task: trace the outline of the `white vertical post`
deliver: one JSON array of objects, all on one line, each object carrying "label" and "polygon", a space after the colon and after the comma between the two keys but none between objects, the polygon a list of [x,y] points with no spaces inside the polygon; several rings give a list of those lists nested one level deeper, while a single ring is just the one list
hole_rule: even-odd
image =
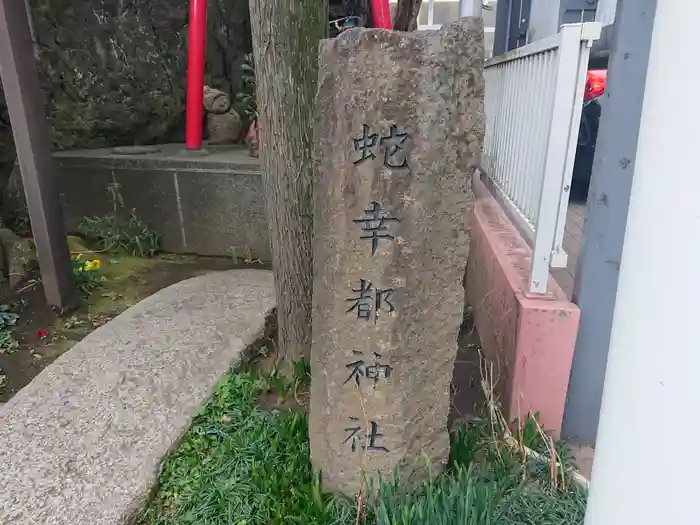
[{"label": "white vertical post", "polygon": [[460,18],[467,17],[482,17],[482,0],[459,0],[459,14]]},{"label": "white vertical post", "polygon": [[578,59],[583,25],[562,25],[560,36],[561,40],[557,57],[558,63],[551,122],[548,137],[544,176],[539,201],[539,210],[537,214],[536,235],[533,251],[529,290],[533,293],[546,293],[549,276],[549,271],[558,219],[559,201],[561,194],[563,173],[565,169],[574,99],[573,96],[579,76]]},{"label": "white vertical post", "polygon": [[[621,262],[591,486],[585,525],[697,525],[700,521],[697,490],[700,456],[696,453],[694,439],[700,430],[698,411],[700,404],[700,349],[697,308],[700,291],[700,220],[697,130],[700,114],[697,98],[698,70],[677,60],[679,50],[699,51],[696,25],[700,15],[700,3],[695,0],[659,1],[653,28],[636,158],[618,160],[634,172]],[[626,6],[638,0],[621,0]]]},{"label": "white vertical post", "polygon": [[431,27],[434,23],[434,0],[428,0],[428,21],[427,25]]},{"label": "white vertical post", "polygon": [[580,125],[590,52],[593,41],[600,38],[601,24],[583,24],[578,59],[578,75],[576,92],[574,96],[574,102],[569,131],[568,148],[561,189],[555,237],[553,245],[551,267],[556,268],[563,268],[567,266],[567,260],[568,256],[563,246],[563,241],[566,224],[568,207]]}]

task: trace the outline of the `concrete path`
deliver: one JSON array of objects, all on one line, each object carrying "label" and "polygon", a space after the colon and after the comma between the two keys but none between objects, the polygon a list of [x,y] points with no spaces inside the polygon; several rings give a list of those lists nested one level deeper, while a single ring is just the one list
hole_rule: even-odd
[{"label": "concrete path", "polygon": [[262,333],[265,316],[274,306],[273,277],[268,271],[236,270],[197,277],[169,287],[148,298],[96,330],[36,377],[31,383],[0,408],[0,525],[105,525],[124,524],[140,509],[155,481],[161,462],[187,429],[194,414],[210,396],[218,380],[239,357],[242,351]]}]

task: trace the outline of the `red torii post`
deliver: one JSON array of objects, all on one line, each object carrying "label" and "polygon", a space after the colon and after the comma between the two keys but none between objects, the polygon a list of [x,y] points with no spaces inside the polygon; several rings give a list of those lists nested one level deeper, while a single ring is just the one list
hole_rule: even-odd
[{"label": "red torii post", "polygon": [[[206,52],[206,28],[207,0],[190,0],[188,51],[187,99],[186,108],[186,149],[191,150],[200,150],[203,142],[203,94]],[[372,0],[373,25],[377,28],[390,29],[392,28],[389,0]]]},{"label": "red torii post", "polygon": [[392,29],[392,25],[390,9],[389,0],[372,0],[372,12],[373,24],[375,28],[388,29]]},{"label": "red torii post", "polygon": [[203,129],[203,95],[206,52],[206,38],[207,0],[190,0],[189,34],[188,39],[188,64],[187,87],[186,120],[186,149],[191,150],[198,150],[202,148]]}]

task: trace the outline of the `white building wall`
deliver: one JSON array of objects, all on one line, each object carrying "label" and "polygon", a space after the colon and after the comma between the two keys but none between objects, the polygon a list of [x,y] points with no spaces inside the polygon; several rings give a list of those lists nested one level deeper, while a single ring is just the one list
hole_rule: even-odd
[{"label": "white building wall", "polygon": [[614,22],[616,9],[618,0],[598,0],[598,4],[596,12],[596,16],[595,20],[603,25],[603,26],[611,24]]},{"label": "white building wall", "polygon": [[529,27],[528,30],[528,42],[530,42],[556,34],[559,30],[560,4],[560,0],[532,0],[531,6]]},{"label": "white building wall", "polygon": [[[700,457],[694,450],[700,430],[698,411],[700,404],[698,318],[700,251],[700,211],[697,198],[700,193],[700,179],[697,175],[697,127],[700,115],[697,99],[698,68],[684,66],[677,51],[687,49],[692,57],[700,47],[696,35],[700,4],[697,0],[668,0],[643,14],[629,7],[639,0],[625,1],[620,7],[626,9],[624,22],[628,35],[635,31],[636,19],[655,15],[635,159],[620,158],[633,173],[629,205],[608,356],[603,397],[585,525],[700,525],[700,508],[697,489]],[[624,50],[629,36],[618,33]],[[614,69],[610,77],[612,94],[614,78]]]}]

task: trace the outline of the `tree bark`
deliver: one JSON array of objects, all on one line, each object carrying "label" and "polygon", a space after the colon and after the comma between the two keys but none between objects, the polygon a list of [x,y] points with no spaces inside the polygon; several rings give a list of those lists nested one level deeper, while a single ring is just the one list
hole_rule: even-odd
[{"label": "tree bark", "polygon": [[417,27],[417,19],[422,4],[422,0],[398,0],[393,26],[394,26],[394,30],[403,31],[414,31]]},{"label": "tree bark", "polygon": [[311,300],[313,281],[312,241],[313,229],[313,119],[317,80],[319,40],[325,37],[328,24],[328,0],[250,0],[250,6],[257,90],[260,155],[263,172],[266,205],[270,234],[277,301],[279,355],[289,367],[296,358],[309,357],[311,340]]}]

